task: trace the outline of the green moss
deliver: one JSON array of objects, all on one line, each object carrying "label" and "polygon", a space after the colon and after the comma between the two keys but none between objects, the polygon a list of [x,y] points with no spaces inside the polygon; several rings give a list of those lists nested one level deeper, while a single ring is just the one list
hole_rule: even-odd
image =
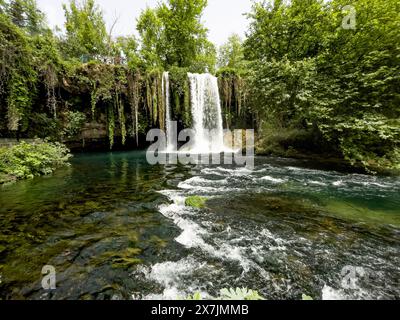
[{"label": "green moss", "polygon": [[167,241],[156,236],[152,236],[149,240],[149,243],[153,246],[159,249],[163,249],[167,246],[168,242]]},{"label": "green moss", "polygon": [[207,200],[206,198],[198,196],[191,196],[193,197],[188,197],[185,202],[185,205],[190,207],[197,208],[204,208]]},{"label": "green moss", "polygon": [[113,268],[123,268],[125,269],[135,265],[143,263],[142,262],[140,258],[135,257],[141,253],[141,249],[135,248],[129,248],[124,251],[120,253],[114,254],[110,253],[110,257],[112,257],[112,264]]},{"label": "green moss", "polygon": [[108,111],[108,132],[110,147],[110,149],[112,149],[114,145],[115,127],[115,122],[114,111],[113,106],[109,106]]},{"label": "green moss", "polygon": [[128,268],[142,263],[142,260],[135,258],[118,258],[114,260],[113,261],[112,267],[115,268],[119,268],[126,269]]},{"label": "green moss", "polygon": [[173,102],[172,107],[173,117],[182,120],[186,128],[190,128],[192,126],[190,98],[190,88],[187,74],[189,70],[186,68],[172,67],[170,70],[170,81],[172,97]]},{"label": "green moss", "polygon": [[184,92],[184,109],[183,120],[186,128],[191,128],[192,126],[192,114],[191,110],[190,93],[190,89],[189,82],[188,79],[185,83]]}]

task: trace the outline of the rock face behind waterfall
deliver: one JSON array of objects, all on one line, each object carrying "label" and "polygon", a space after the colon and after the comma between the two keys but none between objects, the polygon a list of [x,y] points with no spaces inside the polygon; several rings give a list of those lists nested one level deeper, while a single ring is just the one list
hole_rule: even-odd
[{"label": "rock face behind waterfall", "polygon": [[194,146],[191,151],[197,153],[216,153],[223,152],[224,148],[223,123],[218,84],[217,78],[209,74],[193,74],[189,73],[188,75],[190,82],[191,101],[193,122],[193,128],[195,132]]}]

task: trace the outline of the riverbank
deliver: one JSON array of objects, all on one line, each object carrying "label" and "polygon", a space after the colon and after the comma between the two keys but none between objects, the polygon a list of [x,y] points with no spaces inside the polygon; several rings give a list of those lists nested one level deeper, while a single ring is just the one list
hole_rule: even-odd
[{"label": "riverbank", "polygon": [[[58,168],[67,165],[70,157],[70,151],[77,154],[92,152],[102,152],[106,153],[110,152],[108,140],[105,136],[101,138],[78,141],[70,141],[66,143],[68,150],[63,144],[57,143],[46,143],[41,140],[34,139],[17,141],[16,139],[3,139],[3,145],[0,149],[0,185],[15,182],[19,180],[28,179],[37,176],[51,174]],[[332,153],[315,153],[304,150],[300,150],[290,147],[285,150],[282,148],[263,148],[259,140],[256,144],[256,156],[265,157],[277,157],[300,160],[306,165],[319,169],[349,173],[370,174],[376,174],[384,176],[396,176],[400,175],[400,171],[378,168],[375,172],[367,171],[362,165],[352,165],[338,154]],[[145,151],[146,141],[140,140],[140,146],[135,148],[135,141],[127,140],[127,145],[116,144],[113,151],[120,152],[127,152],[135,150]]]},{"label": "riverbank", "polygon": [[326,170],[332,170],[341,172],[354,173],[365,174],[370,175],[393,176],[400,176],[400,170],[396,170],[385,168],[371,168],[371,170],[366,170],[366,168],[361,165],[354,165],[350,164],[346,159],[341,158],[337,155],[331,154],[327,154],[327,155],[303,152],[296,151],[292,149],[287,152],[269,152],[257,151],[256,154],[258,156],[269,157],[283,157],[281,158],[300,160],[311,163],[316,167]]},{"label": "riverbank", "polygon": [[17,144],[14,144],[8,147],[0,147],[0,185],[26,179],[30,179],[37,176],[47,175],[53,173],[56,169],[67,165],[71,155],[66,147],[59,143],[54,143],[44,142],[40,140],[35,140],[30,143],[23,141]]},{"label": "riverbank", "polygon": [[255,145],[255,153],[259,156],[268,156],[302,160],[312,162],[322,168],[329,170],[335,170],[345,172],[352,172],[373,175],[383,175],[396,176],[400,175],[400,170],[390,168],[381,163],[377,163],[374,161],[364,162],[347,160],[340,151],[336,149],[319,135],[305,130],[291,130],[282,130],[268,131],[258,135]]}]

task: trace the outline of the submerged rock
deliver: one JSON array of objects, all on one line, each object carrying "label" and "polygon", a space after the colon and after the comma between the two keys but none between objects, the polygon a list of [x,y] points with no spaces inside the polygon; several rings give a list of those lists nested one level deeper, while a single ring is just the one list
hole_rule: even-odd
[{"label": "submerged rock", "polygon": [[193,197],[188,197],[185,201],[185,205],[190,207],[197,208],[205,208],[205,204],[207,200],[207,198],[196,196],[191,196]]}]

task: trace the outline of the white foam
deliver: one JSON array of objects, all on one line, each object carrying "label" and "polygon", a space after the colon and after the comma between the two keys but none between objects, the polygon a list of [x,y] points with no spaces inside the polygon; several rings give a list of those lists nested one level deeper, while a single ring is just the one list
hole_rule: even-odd
[{"label": "white foam", "polygon": [[322,300],[346,300],[344,296],[342,294],[340,290],[333,289],[332,287],[325,285],[323,289],[322,290]]},{"label": "white foam", "polygon": [[179,204],[173,203],[174,204],[160,206],[159,210],[164,216],[173,220],[173,221],[182,231],[181,235],[176,238],[175,240],[187,248],[192,248],[198,246],[205,246],[204,240],[203,240],[200,235],[206,232],[199,225],[192,221],[188,219],[181,217],[179,213],[182,213],[189,209],[191,209]]},{"label": "white foam", "polygon": [[355,289],[351,290],[351,295],[347,295],[343,289],[335,289],[329,286],[325,285],[323,289],[322,290],[322,299],[325,300],[369,300],[373,299],[373,298],[370,293],[369,293],[363,289],[357,286]]},{"label": "white foam", "polygon": [[143,272],[147,280],[155,281],[160,284],[165,288],[162,294],[154,295],[149,295],[145,297],[145,300],[175,300],[179,298],[184,298],[187,294],[187,290],[191,288],[185,288],[185,292],[179,289],[179,285],[182,281],[182,277],[189,276],[196,270],[205,265],[201,264],[191,257],[188,257],[176,262],[169,261],[153,265],[150,270],[144,270]]},{"label": "white foam", "polygon": [[327,186],[327,184],[319,181],[315,181],[311,180],[312,181],[308,181],[309,184],[323,186]]},{"label": "white foam", "polygon": [[270,176],[265,176],[260,179],[262,180],[268,181],[274,183],[276,183],[277,184],[286,182],[287,180],[276,178],[274,178]]},{"label": "white foam", "polygon": [[269,250],[272,251],[286,251],[287,249],[287,247],[283,246],[273,246],[269,247]]},{"label": "white foam", "polygon": [[184,200],[182,196],[176,194],[172,191],[164,191],[162,193],[167,195],[175,203],[168,205],[162,205],[159,209],[162,214],[166,217],[172,219],[174,223],[183,231],[175,240],[187,248],[198,248],[212,256],[224,260],[229,260],[238,262],[245,272],[249,271],[251,267],[257,269],[265,278],[269,279],[268,273],[251,260],[246,257],[239,246],[230,245],[226,240],[222,240],[215,246],[206,243],[202,236],[209,235],[209,232],[193,221],[188,218],[188,210],[194,210],[184,206]]},{"label": "white foam", "polygon": [[202,173],[207,174],[214,174],[219,175],[223,174],[224,175],[228,174],[234,176],[239,176],[250,175],[254,173],[254,171],[249,169],[246,167],[242,167],[234,169],[225,168],[221,167],[216,167],[218,168],[206,168],[201,171]]},{"label": "white foam", "polygon": [[289,242],[283,239],[272,234],[268,229],[264,228],[260,233],[261,238],[262,237],[266,237],[271,240],[277,244],[277,247],[281,247],[281,248],[285,247],[284,245],[289,243]]}]

